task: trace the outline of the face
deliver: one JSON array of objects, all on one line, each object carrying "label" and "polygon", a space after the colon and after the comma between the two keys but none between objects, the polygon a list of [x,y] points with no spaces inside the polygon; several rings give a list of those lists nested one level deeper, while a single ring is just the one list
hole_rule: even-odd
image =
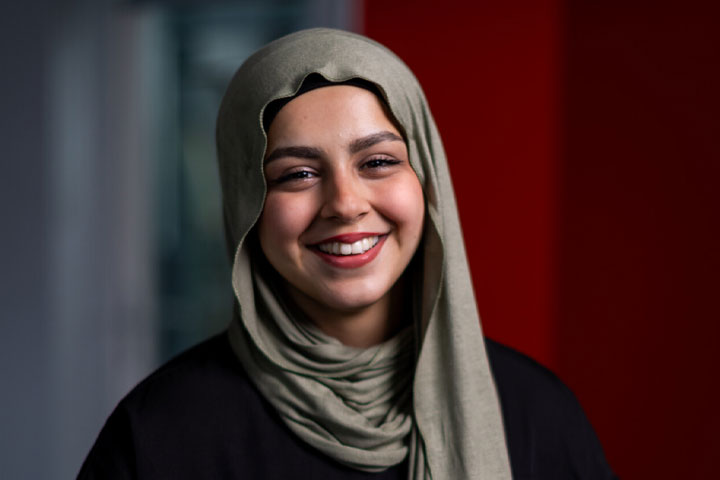
[{"label": "face", "polygon": [[261,247],[269,262],[287,282],[291,294],[300,305],[312,303],[314,308],[350,312],[368,308],[385,300],[414,255],[421,237],[424,219],[424,202],[421,186],[409,163],[407,148],[398,130],[388,118],[378,98],[366,89],[350,86],[329,86],[310,91],[292,100],[279,111],[268,130],[268,147],[264,166],[268,192],[258,228]]}]

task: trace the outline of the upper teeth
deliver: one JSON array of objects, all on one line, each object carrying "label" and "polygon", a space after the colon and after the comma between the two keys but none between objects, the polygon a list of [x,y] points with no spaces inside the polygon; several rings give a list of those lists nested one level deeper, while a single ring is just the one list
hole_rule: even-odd
[{"label": "upper teeth", "polygon": [[318,244],[317,248],[323,252],[336,255],[353,255],[365,253],[377,244],[379,237],[377,236],[369,236],[371,237],[366,237],[353,243],[330,242],[326,243]]}]

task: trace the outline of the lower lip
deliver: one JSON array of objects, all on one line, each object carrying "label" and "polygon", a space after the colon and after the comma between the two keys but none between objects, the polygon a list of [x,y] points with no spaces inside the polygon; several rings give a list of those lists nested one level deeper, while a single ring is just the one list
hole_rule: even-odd
[{"label": "lower lip", "polygon": [[388,235],[382,235],[379,239],[376,245],[369,250],[361,254],[351,255],[334,255],[323,252],[316,248],[309,249],[327,263],[334,267],[350,269],[361,267],[373,261],[379,253]]}]

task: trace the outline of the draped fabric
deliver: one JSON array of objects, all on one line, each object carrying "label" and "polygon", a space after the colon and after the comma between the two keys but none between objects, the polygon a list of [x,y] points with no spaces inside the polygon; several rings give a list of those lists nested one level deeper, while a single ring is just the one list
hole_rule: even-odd
[{"label": "draped fabric", "polygon": [[[292,431],[309,444],[343,464],[365,471],[380,471],[409,458],[409,479],[510,479],[510,471],[500,409],[485,350],[444,148],[420,85],[405,64],[386,48],[367,38],[352,33],[328,29],[312,29],[295,33],[270,43],[250,57],[233,77],[222,102],[217,125],[217,143],[227,240],[233,255],[232,281],[239,308],[229,330],[231,345],[250,377]],[[263,127],[263,110],[273,101],[294,96],[306,77],[317,73],[332,83],[360,79],[376,85],[406,140],[410,162],[423,187],[427,207],[425,231],[411,276],[413,325],[382,344],[365,349],[349,347],[319,331],[284,301],[282,281],[256,252],[250,234],[262,211],[266,188],[262,169],[267,137]]]}]

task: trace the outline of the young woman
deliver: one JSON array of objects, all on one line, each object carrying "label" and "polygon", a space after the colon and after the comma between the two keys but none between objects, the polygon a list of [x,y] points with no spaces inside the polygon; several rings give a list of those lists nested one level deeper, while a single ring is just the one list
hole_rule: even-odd
[{"label": "young woman", "polygon": [[448,168],[441,141],[420,86],[408,68],[388,50],[367,38],[341,31],[316,29],[295,33],[265,46],[242,65],[228,88],[218,117],[217,140],[228,244],[233,258],[232,281],[237,299],[236,314],[227,333],[213,338],[173,360],[136,387],[114,410],[84,465],[79,478],[422,479],[613,478],[596,438],[574,397],[554,376],[525,357],[482,338]]}]

